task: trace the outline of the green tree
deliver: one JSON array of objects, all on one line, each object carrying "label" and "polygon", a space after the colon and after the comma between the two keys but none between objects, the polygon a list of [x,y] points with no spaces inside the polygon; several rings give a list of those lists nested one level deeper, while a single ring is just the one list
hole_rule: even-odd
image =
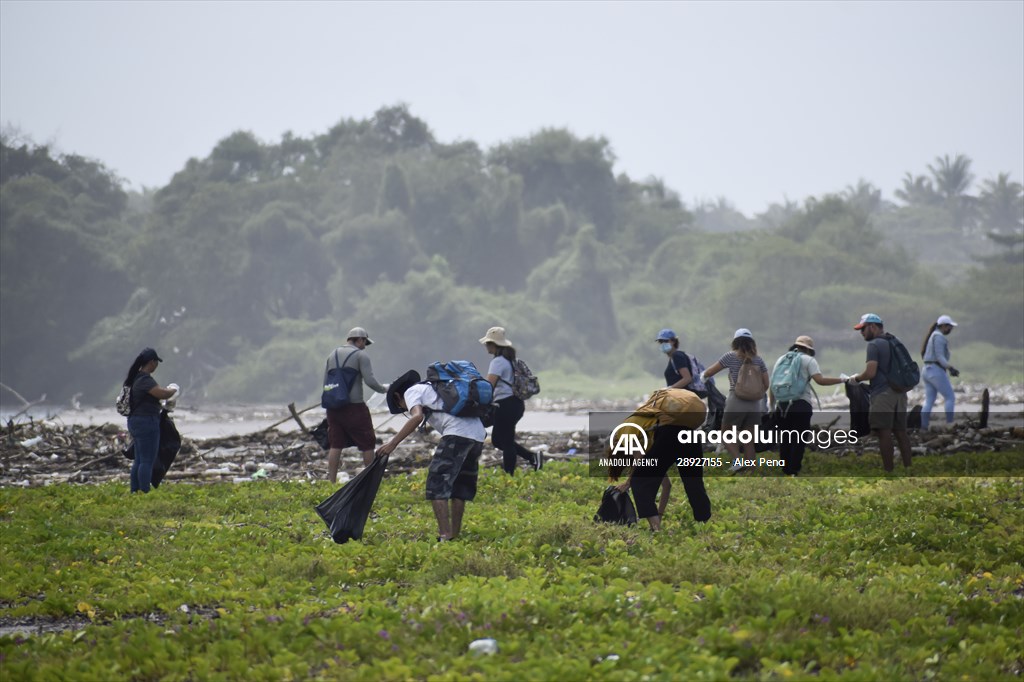
[{"label": "green tree", "polygon": [[974,176],[970,171],[971,161],[968,157],[958,154],[952,160],[948,154],[941,157],[937,157],[935,165],[927,166],[934,180],[937,193],[953,216],[954,224],[957,228],[967,227],[974,214],[975,204],[975,199],[966,193],[973,182]]},{"label": "green tree", "polygon": [[578,211],[597,228],[597,236],[603,240],[608,239],[616,220],[615,206],[616,186],[612,170],[615,159],[613,151],[605,138],[578,139],[567,130],[545,129],[530,137],[498,146],[489,154],[488,163],[503,167],[524,178],[523,202],[526,209],[561,203],[573,211]]},{"label": "green tree", "polygon": [[620,334],[612,299],[610,274],[614,269],[597,238],[595,227],[587,225],[579,231],[569,252],[557,254],[533,271],[527,281],[527,295],[531,300],[545,301],[557,310],[563,329],[571,329],[575,339],[586,339],[585,351],[606,352],[619,340]]},{"label": "green tree", "polygon": [[908,171],[902,181],[902,187],[895,191],[895,196],[909,205],[918,206],[933,206],[941,202],[941,197],[935,190],[930,179],[924,175],[915,176]]},{"label": "green tree", "polygon": [[[86,393],[88,401],[98,399],[97,366],[72,366],[68,355],[85,340],[96,319],[122,308],[132,289],[127,271],[111,251],[100,227],[104,224],[110,229],[117,217],[116,206],[124,204],[125,196],[114,187],[102,185],[104,179],[112,183],[111,175],[99,165],[77,157],[54,160],[43,150],[19,150],[12,154],[4,147],[4,158],[15,157],[46,173],[36,173],[26,166],[8,171],[0,188],[0,381],[27,394],[41,392],[58,401],[77,393]],[[95,198],[87,195],[95,182]]]},{"label": "green tree", "polygon": [[329,275],[328,263],[318,242],[308,227],[315,219],[300,207],[278,201],[269,204],[258,214],[244,224],[240,233],[245,241],[245,265],[240,275],[245,283],[253,314],[266,316],[270,319],[306,319],[325,315],[329,309],[324,283]]},{"label": "green tree", "polygon": [[1011,182],[1009,173],[1000,173],[997,178],[983,181],[979,201],[983,226],[988,230],[1004,234],[1019,234],[1024,228],[1024,188],[1019,182]]},{"label": "green tree", "polygon": [[405,176],[400,166],[392,162],[386,166],[380,192],[376,213],[381,214],[392,210],[396,210],[408,215],[412,206],[412,200]]}]

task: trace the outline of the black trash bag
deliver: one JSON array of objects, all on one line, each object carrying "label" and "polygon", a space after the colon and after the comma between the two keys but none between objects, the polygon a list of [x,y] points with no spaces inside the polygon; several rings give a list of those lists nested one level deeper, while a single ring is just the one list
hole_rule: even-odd
[{"label": "black trash bag", "polygon": [[326,417],[319,425],[310,431],[310,434],[314,441],[325,451],[330,449],[328,434],[328,422]]},{"label": "black trash bag", "polygon": [[706,381],[707,393],[708,412],[705,423],[705,430],[721,430],[723,421],[726,398],[717,388],[713,379]]},{"label": "black trash bag", "polygon": [[600,506],[594,517],[595,522],[615,523],[621,525],[634,525],[637,521],[636,511],[632,500],[628,492],[621,492],[614,486],[608,486],[604,492]]},{"label": "black trash bag", "polygon": [[915,405],[907,414],[907,430],[920,430],[922,425],[922,413],[923,407],[920,405]]},{"label": "black trash bag", "polygon": [[870,403],[867,390],[863,384],[848,382],[844,382],[846,395],[850,403],[851,430],[859,437],[867,437],[870,433],[870,426],[869,417]]},{"label": "black trash bag", "polygon": [[[759,429],[762,434],[773,433],[777,431],[781,417],[777,410],[762,414],[761,422]],[[768,439],[765,437],[759,438],[755,443],[755,453],[762,453],[777,449],[778,442],[778,438],[773,435],[772,443],[765,443],[761,441]]]},{"label": "black trash bag", "polygon": [[154,488],[158,487],[173,463],[181,447],[181,437],[167,410],[162,410],[160,424],[160,441],[157,460],[154,464],[151,483]]},{"label": "black trash bag", "polygon": [[331,496],[314,508],[327,525],[335,543],[342,544],[351,539],[360,539],[380,485],[389,457],[385,455],[377,457],[357,475]]},{"label": "black trash bag", "polygon": [[[158,487],[173,463],[181,447],[181,437],[167,410],[162,410],[160,417],[160,440],[157,459],[154,463],[151,482],[154,488]],[[134,443],[130,436],[122,454],[127,460],[135,460]]]}]

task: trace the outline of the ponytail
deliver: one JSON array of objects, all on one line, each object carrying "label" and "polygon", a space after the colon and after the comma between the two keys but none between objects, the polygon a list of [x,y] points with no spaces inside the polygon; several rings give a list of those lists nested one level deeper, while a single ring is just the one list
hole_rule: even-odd
[{"label": "ponytail", "polygon": [[142,352],[136,358],[131,366],[123,383],[123,386],[132,386],[140,373],[143,362],[142,357]]},{"label": "ponytail", "polygon": [[925,355],[927,350],[928,344],[933,334],[938,326],[937,321],[936,323],[932,323],[925,337],[921,350],[922,359]]}]

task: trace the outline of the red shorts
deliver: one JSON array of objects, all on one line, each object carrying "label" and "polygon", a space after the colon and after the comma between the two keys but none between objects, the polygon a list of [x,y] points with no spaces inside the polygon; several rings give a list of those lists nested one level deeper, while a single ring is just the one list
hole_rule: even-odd
[{"label": "red shorts", "polygon": [[331,449],[343,449],[350,446],[355,446],[360,451],[373,451],[377,445],[371,416],[368,407],[364,402],[348,404],[336,409],[326,409],[329,445]]}]

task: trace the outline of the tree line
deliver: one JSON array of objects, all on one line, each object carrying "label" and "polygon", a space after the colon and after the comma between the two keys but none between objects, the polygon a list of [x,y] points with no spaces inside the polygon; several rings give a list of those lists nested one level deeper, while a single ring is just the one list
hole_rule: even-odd
[{"label": "tree line", "polygon": [[725,199],[688,206],[658,178],[638,180],[614,172],[615,157],[608,139],[578,137],[564,129],[548,129],[483,150],[474,141],[442,142],[404,106],[392,106],[365,120],[344,119],[322,135],[263,143],[247,132],[235,132],[220,141],[205,159],[190,159],[165,187],[133,192],[99,162],[4,137],[0,142],[0,381],[24,394],[96,404],[108,403],[134,355],[146,344],[159,348],[170,374],[197,400],[295,400],[316,394],[323,360],[350,326],[364,325],[377,342],[371,351],[384,381],[403,369],[477,352],[476,341],[489,326],[503,325],[534,367],[616,377],[652,365],[651,334],[665,326],[679,327],[685,345],[712,354],[741,326],[753,328],[759,340],[784,344],[801,332],[853,347],[857,341],[846,328],[865,311],[875,311],[916,335],[941,311],[960,317],[965,337],[1019,350],[1022,339],[1024,190],[1004,172],[983,181],[974,195],[970,158],[938,156],[923,174],[907,173],[893,203],[865,180],[831,194],[775,205],[748,219]]}]

